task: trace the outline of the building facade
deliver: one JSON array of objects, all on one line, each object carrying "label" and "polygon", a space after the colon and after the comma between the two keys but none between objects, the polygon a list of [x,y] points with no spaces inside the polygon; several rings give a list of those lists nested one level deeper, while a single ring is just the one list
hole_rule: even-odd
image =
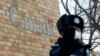
[{"label": "building facade", "polygon": [[58,34],[56,28],[56,22],[59,17],[59,7],[58,0],[0,0],[0,56],[49,56],[50,47],[53,42],[57,39]]}]

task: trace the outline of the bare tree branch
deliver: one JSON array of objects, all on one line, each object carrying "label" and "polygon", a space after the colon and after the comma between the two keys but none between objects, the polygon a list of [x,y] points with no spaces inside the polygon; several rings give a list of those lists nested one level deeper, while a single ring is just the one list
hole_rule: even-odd
[{"label": "bare tree branch", "polygon": [[98,25],[100,21],[100,14],[97,21]]},{"label": "bare tree branch", "polygon": [[93,38],[94,42],[93,40],[92,45],[94,44],[97,39],[100,39],[100,38],[96,37],[95,38],[94,40]]},{"label": "bare tree branch", "polygon": [[71,15],[71,14],[67,5],[68,1],[69,0],[66,0],[66,7],[64,4],[63,0],[61,0],[63,6],[68,14]]},{"label": "bare tree branch", "polygon": [[97,4],[98,0],[95,0],[94,3],[94,16],[92,17],[96,18],[96,15],[97,11],[96,13],[97,9],[98,3]]},{"label": "bare tree branch", "polygon": [[99,44],[100,46],[100,42],[98,42],[98,44],[94,47],[91,49],[93,50],[97,47],[98,47]]},{"label": "bare tree branch", "polygon": [[85,9],[79,4],[78,0],[74,0],[79,7],[80,8],[82,9],[89,19],[91,19],[96,25],[95,19],[91,17]]},{"label": "bare tree branch", "polygon": [[94,30],[89,30],[91,31],[90,34],[89,44],[92,45],[92,41],[93,35],[96,29],[92,29]]}]

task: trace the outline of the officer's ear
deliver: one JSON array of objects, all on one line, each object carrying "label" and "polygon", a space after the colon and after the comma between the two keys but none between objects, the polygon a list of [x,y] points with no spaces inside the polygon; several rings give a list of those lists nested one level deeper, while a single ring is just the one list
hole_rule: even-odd
[{"label": "officer's ear", "polygon": [[74,30],[81,31],[81,29],[75,26],[72,27],[76,29]]}]

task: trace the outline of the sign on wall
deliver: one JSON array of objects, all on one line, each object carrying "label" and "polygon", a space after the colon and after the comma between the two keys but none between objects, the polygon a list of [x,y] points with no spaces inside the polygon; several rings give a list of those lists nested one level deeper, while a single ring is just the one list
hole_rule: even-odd
[{"label": "sign on wall", "polygon": [[19,15],[19,12],[18,7],[12,5],[9,9],[9,18],[13,26],[17,28],[23,29],[27,31],[39,33],[42,35],[49,36],[53,36],[54,32],[53,31],[53,20],[51,19],[47,16],[44,17],[43,22],[39,20],[37,20],[39,19],[35,17],[34,19],[24,16],[26,15],[22,16],[24,15]]}]

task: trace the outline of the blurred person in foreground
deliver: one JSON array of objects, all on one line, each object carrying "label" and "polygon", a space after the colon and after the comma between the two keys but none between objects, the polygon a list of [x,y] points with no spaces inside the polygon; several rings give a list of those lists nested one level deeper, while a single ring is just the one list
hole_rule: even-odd
[{"label": "blurred person in foreground", "polygon": [[[53,52],[57,55],[50,55],[51,56],[69,56],[75,52],[78,51],[84,52],[80,54],[79,52],[78,55],[79,56],[87,56],[86,53],[86,49],[91,47],[91,45],[87,45],[82,42],[81,37],[82,39],[82,34],[84,26],[84,22],[82,18],[80,16],[74,15],[65,15],[67,14],[62,15],[58,20],[57,23],[57,27],[59,34],[60,32],[61,37],[59,38],[58,39],[56,43],[54,44],[59,47],[61,48],[57,48],[59,49]],[[55,53],[58,52],[57,54]],[[52,52],[50,53],[52,54]],[[56,47],[55,48],[56,50]]]}]

